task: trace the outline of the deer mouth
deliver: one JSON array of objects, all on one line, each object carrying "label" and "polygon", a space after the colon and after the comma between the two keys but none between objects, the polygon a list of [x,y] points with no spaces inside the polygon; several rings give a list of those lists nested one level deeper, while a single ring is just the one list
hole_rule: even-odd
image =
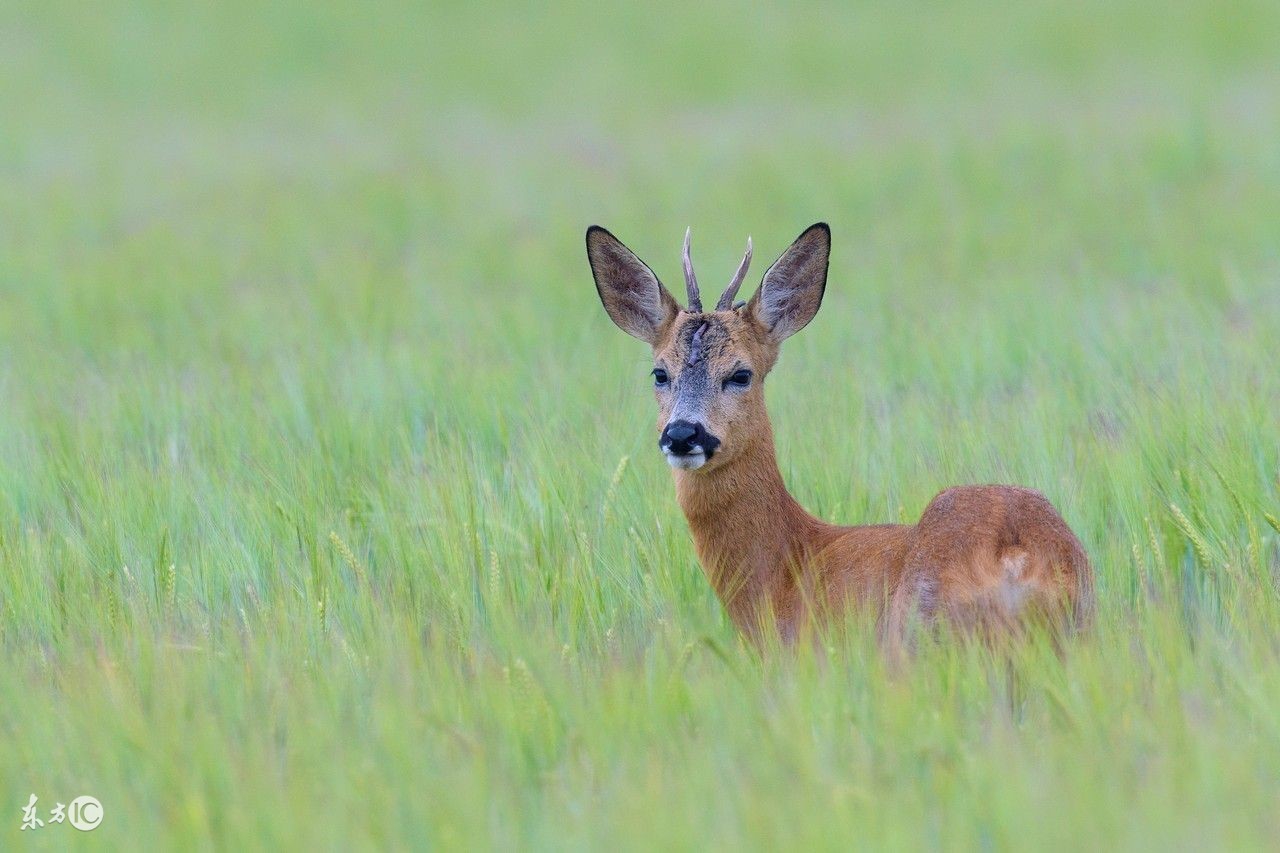
[{"label": "deer mouth", "polygon": [[703,466],[709,458],[709,454],[700,448],[695,448],[687,453],[676,453],[669,449],[664,449],[664,454],[668,463],[672,468],[680,470],[694,470]]}]

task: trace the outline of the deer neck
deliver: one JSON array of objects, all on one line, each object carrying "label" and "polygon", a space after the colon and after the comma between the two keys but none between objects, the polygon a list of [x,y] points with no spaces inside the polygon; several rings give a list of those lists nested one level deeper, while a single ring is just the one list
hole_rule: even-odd
[{"label": "deer neck", "polygon": [[743,625],[758,617],[760,604],[775,601],[794,575],[792,571],[803,558],[819,521],[808,514],[788,492],[778,468],[772,432],[767,418],[753,441],[728,463],[707,472],[675,470],[674,475],[678,499],[690,526],[699,559],[715,591],[736,623]]}]

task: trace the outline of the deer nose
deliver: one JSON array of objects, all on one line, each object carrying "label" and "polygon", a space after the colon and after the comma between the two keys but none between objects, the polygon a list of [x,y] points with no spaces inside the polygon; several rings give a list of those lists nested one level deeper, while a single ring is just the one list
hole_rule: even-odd
[{"label": "deer nose", "polygon": [[688,454],[694,450],[703,431],[701,425],[685,421],[673,421],[667,425],[663,432],[659,442],[660,448],[678,455]]}]

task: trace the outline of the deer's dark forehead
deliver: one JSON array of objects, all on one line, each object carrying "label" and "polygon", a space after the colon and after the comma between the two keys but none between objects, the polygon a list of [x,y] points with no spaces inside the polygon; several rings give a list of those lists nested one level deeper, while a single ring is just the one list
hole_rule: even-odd
[{"label": "deer's dark forehead", "polygon": [[712,317],[695,317],[683,325],[678,334],[674,355],[681,365],[691,367],[703,365],[715,360],[729,352],[733,346],[733,339],[725,325],[719,319]]}]

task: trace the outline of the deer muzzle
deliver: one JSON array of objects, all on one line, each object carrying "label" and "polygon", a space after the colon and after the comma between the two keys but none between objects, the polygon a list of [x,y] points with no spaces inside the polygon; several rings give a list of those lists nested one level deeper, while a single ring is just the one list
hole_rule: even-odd
[{"label": "deer muzzle", "polygon": [[691,470],[699,468],[711,458],[720,443],[719,439],[707,432],[701,423],[685,420],[673,420],[666,425],[659,439],[659,448],[666,456],[668,462],[673,468]]}]

